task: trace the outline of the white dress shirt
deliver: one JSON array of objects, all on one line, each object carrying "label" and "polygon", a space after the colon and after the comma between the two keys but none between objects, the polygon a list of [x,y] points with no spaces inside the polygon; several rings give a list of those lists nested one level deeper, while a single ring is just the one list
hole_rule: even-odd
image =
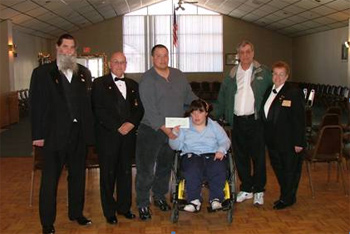
[{"label": "white dress shirt", "polygon": [[64,70],[63,72],[69,82],[70,83],[71,83],[73,74],[73,71],[70,69],[66,69],[68,70]]},{"label": "white dress shirt", "polygon": [[[264,109],[265,117],[267,118],[269,111],[270,108],[272,103],[280,90],[281,90],[284,85],[283,83],[282,85],[277,88],[276,89],[274,84],[273,87],[269,96],[266,102],[265,101]],[[275,93],[274,91],[275,89]]]},{"label": "white dress shirt", "polygon": [[[126,98],[126,91],[127,93],[126,85],[125,81],[123,81],[117,80],[119,81],[114,81],[116,85],[124,98],[125,100]],[[113,81],[115,77],[117,77],[117,76],[112,73],[111,74],[113,79]],[[124,78],[124,75],[121,76],[123,77],[118,77],[119,78]]]},{"label": "white dress shirt", "polygon": [[235,95],[234,112],[235,115],[240,116],[249,115],[254,114],[255,110],[254,106],[255,100],[253,91],[251,87],[251,80],[253,69],[253,64],[251,64],[249,68],[247,70],[243,70],[243,69],[240,64],[239,65],[236,76],[237,86],[237,91]]}]

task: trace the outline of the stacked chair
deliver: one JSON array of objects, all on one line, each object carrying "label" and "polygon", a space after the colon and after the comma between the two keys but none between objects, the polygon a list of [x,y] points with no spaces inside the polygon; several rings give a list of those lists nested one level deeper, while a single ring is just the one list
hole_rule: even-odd
[{"label": "stacked chair", "polygon": [[193,92],[200,98],[207,101],[211,102],[216,100],[218,96],[219,91],[221,86],[221,83],[217,81],[210,82],[206,81],[200,82],[192,81],[194,82],[190,82],[191,87]]},{"label": "stacked chair", "polygon": [[20,117],[22,117],[27,116],[29,112],[29,90],[27,89],[22,89],[18,91],[17,90],[18,96],[19,113]]},{"label": "stacked chair", "polygon": [[[344,161],[345,161],[347,170],[345,173],[349,173],[350,151],[350,129],[349,125],[350,121],[350,115],[349,88],[340,86],[319,84],[299,83],[299,87],[304,91],[306,107],[305,117],[306,123],[306,133],[308,145],[307,149],[305,152],[305,159],[311,192],[314,199],[315,195],[315,191],[312,176],[312,169],[316,169],[314,165],[321,163],[328,163],[328,184],[330,179],[332,164],[336,164],[337,172],[337,180],[341,179],[345,195],[348,195],[349,191],[346,180],[344,180],[350,176],[344,176]],[[313,123],[313,108],[323,109],[326,110],[322,116],[320,124],[316,127]],[[342,118],[344,113],[348,113],[348,123],[342,126]]]},{"label": "stacked chair", "polygon": [[348,191],[345,180],[344,176],[343,163],[343,128],[339,125],[324,125],[321,129],[318,135],[316,143],[313,147],[307,150],[306,153],[305,160],[307,164],[307,170],[309,181],[313,199],[315,196],[314,188],[311,175],[311,165],[317,163],[328,163],[328,182],[330,181],[330,177],[331,163],[336,163],[337,165],[338,173],[340,173],[343,185],[345,195],[348,195]]}]

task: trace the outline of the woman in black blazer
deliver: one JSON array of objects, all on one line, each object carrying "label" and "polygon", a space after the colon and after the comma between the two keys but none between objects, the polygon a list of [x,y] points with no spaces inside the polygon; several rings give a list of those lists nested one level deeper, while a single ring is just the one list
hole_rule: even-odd
[{"label": "woman in black blazer", "polygon": [[278,210],[293,205],[296,201],[296,195],[301,173],[302,163],[302,158],[301,153],[306,145],[305,126],[304,100],[302,91],[298,88],[286,82],[289,77],[290,69],[287,63],[280,61],[272,65],[273,75],[273,81],[274,85],[265,93],[263,105],[264,109],[262,118],[264,123],[264,128],[265,142],[269,153],[271,164],[276,175],[280,188],[280,196],[278,200],[274,202],[273,208]]}]

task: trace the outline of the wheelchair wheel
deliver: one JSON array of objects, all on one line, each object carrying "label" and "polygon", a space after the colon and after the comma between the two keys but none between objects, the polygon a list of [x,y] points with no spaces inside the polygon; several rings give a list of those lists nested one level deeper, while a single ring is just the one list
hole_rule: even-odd
[{"label": "wheelchair wheel", "polygon": [[227,213],[227,221],[230,225],[232,223],[233,219],[233,207],[230,207],[232,208],[228,210]]},{"label": "wheelchair wheel", "polygon": [[175,204],[172,211],[171,218],[171,222],[173,223],[177,223],[179,218],[179,211],[178,206],[179,205]]},{"label": "wheelchair wheel", "polygon": [[234,206],[234,200],[230,200],[229,207],[230,207],[227,211],[227,221],[230,225],[231,224],[233,220]]}]

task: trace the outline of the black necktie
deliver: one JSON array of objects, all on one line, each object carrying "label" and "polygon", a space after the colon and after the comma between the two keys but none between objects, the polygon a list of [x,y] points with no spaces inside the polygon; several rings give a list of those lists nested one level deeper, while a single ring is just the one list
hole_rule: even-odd
[{"label": "black necktie", "polygon": [[124,78],[120,78],[116,77],[114,79],[115,82],[120,81],[121,81],[125,82]]},{"label": "black necktie", "polygon": [[276,89],[274,89],[272,90],[274,94],[278,94],[277,93]]}]

